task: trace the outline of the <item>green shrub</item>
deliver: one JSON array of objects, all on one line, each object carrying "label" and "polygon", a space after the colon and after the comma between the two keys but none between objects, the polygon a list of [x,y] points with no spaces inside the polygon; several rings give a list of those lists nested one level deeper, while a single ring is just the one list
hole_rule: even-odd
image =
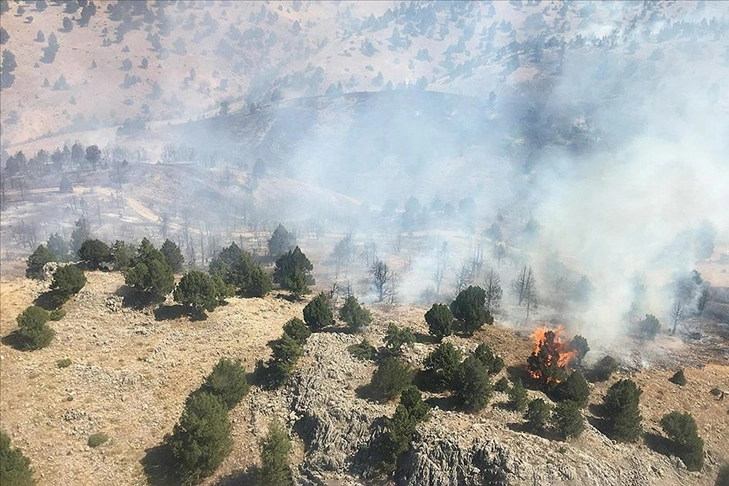
[{"label": "green shrub", "polygon": [[43,280],[44,276],[43,269],[46,263],[58,261],[58,257],[43,245],[39,245],[33,253],[27,258],[26,278]]},{"label": "green shrub", "polygon": [[461,321],[464,332],[468,335],[473,335],[475,331],[481,328],[484,323],[493,324],[493,317],[484,307],[486,295],[485,291],[481,287],[475,286],[469,286],[468,288],[460,292],[456,298],[451,304],[450,308],[455,318]]},{"label": "green shrub", "polygon": [[292,449],[291,442],[286,432],[278,421],[274,420],[269,423],[267,436],[260,443],[261,468],[259,484],[269,486],[293,486],[293,481],[291,471],[289,464],[289,455]]},{"label": "green shrub", "polygon": [[381,398],[388,401],[393,399],[399,395],[412,381],[412,373],[408,366],[402,361],[390,356],[386,356],[380,363],[378,367],[373,373],[371,384],[372,390]]},{"label": "green shrub", "polygon": [[65,359],[58,360],[56,364],[58,368],[64,368],[68,367],[72,364],[72,360],[69,358],[63,358]]},{"label": "green shrub", "polygon": [[181,480],[187,484],[194,484],[211,475],[232,450],[231,426],[227,414],[227,408],[219,398],[206,392],[189,395],[182,414],[174,428],[172,435],[167,438],[167,445],[175,462],[176,470]]},{"label": "green shrub", "polygon": [[190,270],[181,279],[174,290],[173,295],[174,300],[187,308],[193,318],[197,319],[205,317],[205,311],[213,311],[219,304],[220,300],[216,286],[211,277],[207,274],[203,272],[195,270]]},{"label": "green shrub", "polygon": [[360,343],[351,345],[347,348],[351,355],[355,358],[362,361],[369,360],[374,361],[377,356],[377,349],[373,346],[364,338]]},{"label": "green shrub", "polygon": [[498,392],[507,392],[510,390],[509,383],[508,379],[505,377],[503,377],[496,381],[493,387],[494,390]]},{"label": "green shrub", "polygon": [[689,471],[697,471],[702,468],[704,460],[703,441],[698,435],[698,429],[695,421],[690,413],[682,413],[674,411],[663,416],[660,423],[663,429],[672,441],[672,449],[679,456],[686,466]]},{"label": "green shrub", "polygon": [[249,297],[263,297],[272,290],[272,281],[270,276],[253,257],[250,253],[243,250],[233,242],[229,247],[224,248],[218,255],[211,260],[209,267],[209,275],[218,275],[224,283],[235,288],[236,292]]},{"label": "green shrub", "polygon": [[248,392],[250,387],[247,380],[245,371],[241,364],[240,360],[233,361],[226,358],[221,358],[206,379],[201,388],[202,391],[207,392],[221,399],[228,409],[234,408]]},{"label": "green shrub", "polygon": [[583,375],[578,371],[574,371],[567,379],[557,384],[554,388],[550,398],[556,401],[571,401],[576,402],[581,408],[587,405],[590,392],[589,386]]},{"label": "green shrub", "polygon": [[677,385],[682,386],[686,385],[687,381],[683,369],[679,369],[673,376],[669,378],[669,381]]},{"label": "green shrub", "polygon": [[611,356],[607,355],[600,360],[594,367],[592,371],[596,381],[607,381],[611,376],[618,368],[618,363],[616,359]]},{"label": "green shrub", "polygon": [[339,312],[339,318],[343,321],[347,323],[350,328],[357,332],[362,330],[371,323],[372,319],[370,312],[360,304],[354,296],[349,296],[342,307]]},{"label": "green shrub", "polygon": [[145,294],[151,299],[157,301],[162,301],[173,289],[175,285],[173,272],[160,251],[154,248],[147,238],[144,238],[140,244],[135,259],[135,265],[125,273],[125,281],[126,284]]},{"label": "green shrub", "polygon": [[442,343],[429,354],[424,361],[425,369],[435,374],[436,384],[440,389],[452,388],[455,384],[454,381],[459,373],[461,358],[461,352],[454,347],[450,342]]},{"label": "green shrub", "polygon": [[47,325],[49,318],[48,312],[41,308],[36,306],[29,306],[16,318],[19,328],[16,334],[21,349],[26,350],[35,350],[43,348],[49,345],[55,335],[55,331]]},{"label": "green shrub", "polygon": [[107,434],[103,433],[104,432],[101,432],[90,435],[88,439],[87,443],[89,447],[95,448],[107,442],[108,438]]},{"label": "green shrub", "polygon": [[64,302],[73,295],[77,294],[82,289],[86,283],[86,278],[82,270],[74,265],[65,265],[65,266],[58,267],[54,273],[50,289],[56,291]]},{"label": "green shrub", "polygon": [[0,431],[0,483],[4,486],[32,486],[36,484],[33,478],[33,472],[30,466],[30,461],[19,448],[11,448],[10,443],[10,438],[4,431]]},{"label": "green shrub", "polygon": [[635,442],[642,434],[641,418],[639,407],[639,398],[642,391],[632,380],[623,379],[611,386],[606,395],[603,402],[603,417],[607,426],[607,434],[613,439],[622,442]]},{"label": "green shrub", "polygon": [[722,395],[722,391],[719,388],[715,387],[710,390],[710,392],[711,394],[716,397],[720,397]]},{"label": "green shrub", "polygon": [[443,338],[452,334],[452,325],[454,317],[448,305],[436,303],[425,313],[425,320],[429,327],[429,333],[438,340],[442,340]]},{"label": "green shrub", "polygon": [[66,315],[66,311],[62,309],[55,309],[49,312],[49,320],[54,321],[60,321]]},{"label": "green shrub", "polygon": [[584,429],[584,418],[581,411],[581,405],[571,400],[563,400],[556,405],[552,418],[553,424],[558,433],[565,439],[572,437],[578,437]]},{"label": "green shrub", "polygon": [[543,431],[550,416],[550,407],[543,399],[539,398],[529,402],[524,417],[528,429],[535,433],[539,433]]},{"label": "green shrub", "polygon": [[291,318],[283,327],[284,333],[288,335],[301,345],[303,346],[311,334],[311,331],[301,319],[297,318]]},{"label": "green shrub", "polygon": [[305,307],[303,311],[304,320],[309,327],[314,332],[319,331],[326,327],[330,326],[334,323],[330,302],[326,295],[322,292],[312,299]]},{"label": "green shrub", "polygon": [[78,252],[80,259],[86,263],[88,269],[93,270],[101,268],[102,264],[113,261],[111,250],[107,244],[97,239],[90,239],[83,242]]},{"label": "green shrub", "polygon": [[521,379],[517,379],[512,387],[509,392],[509,404],[512,409],[519,412],[523,412],[526,408],[528,404],[529,400],[528,394],[522,383]]},{"label": "green shrub", "polygon": [[298,359],[303,353],[303,349],[299,343],[287,334],[283,334],[282,338],[267,343],[272,350],[272,356],[268,364],[270,373],[269,377],[276,386],[281,385],[291,374]]},{"label": "green shrub", "polygon": [[496,355],[488,345],[481,343],[476,348],[473,353],[473,356],[483,363],[486,367],[490,375],[494,375],[498,373],[503,369],[504,365],[503,359],[500,356]]},{"label": "green shrub", "polygon": [[455,397],[459,404],[468,412],[478,412],[486,406],[491,397],[492,392],[490,383],[488,370],[484,364],[478,359],[473,356],[469,356],[460,366],[456,379]]},{"label": "green shrub", "polygon": [[404,346],[412,347],[415,340],[414,334],[410,328],[406,327],[401,328],[393,324],[389,324],[384,339],[385,346],[389,353],[393,355],[398,355],[402,353]]},{"label": "green shrub", "polygon": [[582,362],[585,356],[589,351],[590,349],[586,339],[582,336],[578,335],[575,335],[568,345],[568,349],[576,352],[575,359],[577,363],[577,366],[582,366]]},{"label": "green shrub", "polygon": [[178,273],[182,271],[184,259],[178,245],[167,238],[160,247],[160,251],[173,273]]},{"label": "green shrub", "polygon": [[422,399],[421,393],[416,387],[411,385],[403,390],[399,404],[392,418],[386,420],[386,432],[383,438],[382,451],[382,461],[381,468],[387,471],[393,471],[397,462],[398,457],[409,449],[418,423],[427,420],[429,413],[429,407]]},{"label": "green shrub", "polygon": [[308,284],[311,278],[311,272],[314,267],[297,245],[294,249],[283,254],[276,260],[273,277],[274,282],[280,284],[283,289],[290,290],[298,299],[309,292]]},{"label": "green shrub", "polygon": [[639,329],[640,333],[644,339],[653,341],[660,329],[660,323],[655,316],[650,314],[646,314],[646,317],[640,321],[639,325]]}]

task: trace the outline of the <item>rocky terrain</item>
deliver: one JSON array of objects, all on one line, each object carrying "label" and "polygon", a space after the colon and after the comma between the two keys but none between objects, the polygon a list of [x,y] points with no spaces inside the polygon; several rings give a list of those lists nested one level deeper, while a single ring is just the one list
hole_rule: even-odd
[{"label": "rocky terrain", "polygon": [[[117,293],[122,281],[118,274],[90,272],[88,285],[67,305],[68,316],[53,325],[58,334],[50,348],[28,353],[2,345],[2,397],[0,403],[3,427],[32,460],[40,484],[146,484],[145,457],[169,433],[182,408],[183,397],[196,388],[220,355],[241,358],[248,370],[267,353],[266,342],[280,335],[281,323],[301,313],[301,306],[273,296],[262,299],[234,299],[201,322],[190,322],[186,319],[156,320],[154,315],[124,308]],[[688,384],[681,388],[667,381],[674,368],[702,353],[702,347],[683,345],[677,338],[663,337],[653,345],[653,351],[672,349],[670,365],[634,370],[625,367],[611,382],[593,385],[590,402],[598,404],[607,387],[619,377],[630,376],[644,389],[640,405],[646,431],[659,434],[658,418],[672,409],[692,412],[706,443],[706,464],[700,473],[687,472],[679,459],[658,454],[644,444],[615,444],[590,424],[579,439],[563,442],[544,438],[520,431],[520,415],[505,408],[506,395],[497,392],[488,408],[473,416],[454,409],[439,395],[425,394],[432,407],[431,418],[418,428],[419,436],[392,479],[399,485],[485,484],[710,485],[729,452],[724,436],[729,427],[728,407],[708,392],[713,387],[729,389],[729,368],[726,355],[717,361],[704,355],[705,366],[686,368]],[[297,443],[292,459],[299,484],[378,484],[371,468],[374,451],[368,447],[381,431],[381,417],[393,415],[395,403],[382,404],[371,400],[362,389],[369,382],[374,364],[355,360],[345,348],[362,338],[342,331],[313,334],[294,375],[280,391],[266,391],[256,388],[231,412],[235,449],[208,484],[235,484],[246,479],[246,470],[257,461],[257,442],[273,417],[285,422]],[[487,327],[473,338],[448,337],[461,350],[472,349],[476,342],[486,342],[505,358],[507,367],[521,365],[534,345],[526,333],[503,327],[503,323]],[[5,279],[2,283],[2,335],[14,329],[14,318],[45,285],[25,280]],[[364,334],[372,342],[380,346],[386,322],[394,321],[425,334],[424,309],[413,307],[375,307],[375,322]],[[406,359],[417,366],[434,345],[425,341],[406,352]],[[93,450],[85,444],[90,433],[106,431],[111,441]],[[72,366],[58,369],[57,360],[69,357]]]}]

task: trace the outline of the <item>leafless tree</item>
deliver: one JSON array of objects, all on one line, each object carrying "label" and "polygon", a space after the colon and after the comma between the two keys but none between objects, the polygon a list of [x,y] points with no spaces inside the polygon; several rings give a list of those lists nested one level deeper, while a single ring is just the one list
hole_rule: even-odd
[{"label": "leafless tree", "polygon": [[378,295],[378,301],[383,302],[388,293],[388,288],[394,275],[391,269],[389,269],[386,263],[378,258],[376,258],[373,263],[370,270],[372,276],[375,289]]},{"label": "leafless tree", "polygon": [[505,245],[503,243],[499,243],[494,246],[493,253],[493,258],[497,263],[498,266],[500,266],[503,260],[506,258],[507,254]]},{"label": "leafless tree", "polygon": [[455,293],[456,295],[473,283],[472,267],[467,261],[461,268],[456,275],[456,282]]},{"label": "leafless tree", "polygon": [[449,252],[447,242],[444,241],[441,247],[437,250],[436,257],[436,268],[433,277],[435,285],[435,294],[439,296],[441,286],[448,264],[449,256]]},{"label": "leafless tree", "polygon": [[518,298],[519,305],[526,305],[527,315],[527,320],[529,317],[531,308],[536,307],[537,303],[537,299],[536,284],[531,266],[528,267],[525,265],[520,272],[516,279],[512,283],[512,288],[515,294]]},{"label": "leafless tree", "polygon": [[490,270],[487,275],[485,285],[486,298],[485,299],[485,306],[486,310],[492,313],[499,308],[503,294],[502,288],[500,284],[500,278],[498,274],[492,270]]},{"label": "leafless tree", "polygon": [[714,298],[714,294],[706,284],[701,290],[698,297],[696,305],[696,312],[698,316],[701,316],[707,304]]},{"label": "leafless tree", "polygon": [[673,327],[670,335],[675,335],[676,330],[678,325],[683,319],[683,306],[680,301],[676,301],[671,311],[671,318],[673,323]]}]

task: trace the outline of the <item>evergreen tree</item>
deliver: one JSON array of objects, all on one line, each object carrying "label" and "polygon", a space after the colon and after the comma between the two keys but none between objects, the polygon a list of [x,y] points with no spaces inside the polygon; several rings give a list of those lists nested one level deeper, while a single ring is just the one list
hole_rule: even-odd
[{"label": "evergreen tree", "polygon": [[401,328],[393,324],[389,324],[384,339],[385,347],[391,355],[398,355],[402,353],[404,346],[412,347],[415,340],[414,334],[410,328],[406,327]]},{"label": "evergreen tree", "polygon": [[429,327],[429,333],[439,341],[452,334],[452,324],[454,317],[448,305],[435,303],[425,314],[425,320]]},{"label": "evergreen tree", "polygon": [[69,257],[69,246],[68,242],[61,237],[57,232],[48,237],[47,247],[50,252],[54,254],[59,262],[64,262],[68,261]]},{"label": "evergreen tree", "polygon": [[322,292],[315,297],[304,307],[303,312],[304,320],[309,327],[314,332],[319,331],[326,327],[330,326],[334,323],[330,302],[326,295]]},{"label": "evergreen tree", "polygon": [[639,405],[639,398],[642,391],[631,379],[622,379],[611,386],[604,399],[603,406],[603,417],[605,420],[608,434],[612,439],[623,442],[634,442],[641,436],[642,432],[641,422],[642,418],[640,414]]},{"label": "evergreen tree", "polygon": [[181,479],[188,484],[194,484],[213,474],[225,458],[232,450],[233,442],[231,436],[232,427],[228,419],[226,407],[219,398],[208,393],[203,392],[190,395],[186,402],[184,411],[167,442],[176,464],[176,469]]},{"label": "evergreen tree", "polygon": [[296,246],[296,239],[294,235],[288,231],[286,229],[283,225],[279,224],[273,233],[268,242],[269,255],[274,259],[277,259],[286,253],[292,251]]},{"label": "evergreen tree", "polygon": [[59,305],[68,300],[71,296],[76,294],[83,288],[86,283],[86,278],[82,270],[74,265],[66,265],[57,268],[53,275],[53,279],[50,288],[51,290],[56,292],[59,300]]},{"label": "evergreen tree", "polygon": [[585,356],[590,349],[586,339],[582,336],[578,335],[575,335],[568,345],[568,349],[576,351],[575,359],[578,367],[582,366],[582,362]]},{"label": "evergreen tree", "polygon": [[689,471],[698,471],[702,468],[704,460],[703,441],[699,436],[696,422],[690,413],[682,413],[675,411],[663,416],[660,423],[663,429],[672,441],[672,449],[679,456],[686,466]]},{"label": "evergreen tree", "polygon": [[291,374],[298,359],[303,353],[303,349],[299,342],[285,332],[282,337],[276,340],[269,342],[268,345],[272,350],[272,355],[268,363],[269,378],[271,383],[275,386],[280,386]]},{"label": "evergreen tree", "polygon": [[39,245],[33,253],[27,258],[27,266],[25,274],[27,278],[42,280],[45,276],[43,270],[46,263],[58,261],[57,256],[50,251],[43,245]]},{"label": "evergreen tree", "polygon": [[357,332],[362,331],[365,326],[369,325],[372,320],[370,312],[360,304],[354,296],[348,296],[339,312],[339,318],[343,321],[353,330]]},{"label": "evergreen tree", "polygon": [[284,333],[291,337],[298,343],[303,346],[308,338],[311,334],[311,331],[301,319],[297,318],[291,318],[283,327]]},{"label": "evergreen tree", "polygon": [[309,292],[308,285],[313,267],[311,263],[297,245],[294,250],[290,250],[282,255],[276,260],[273,277],[274,282],[280,284],[283,289],[290,290],[298,298]]},{"label": "evergreen tree", "polygon": [[677,385],[682,386],[686,385],[687,381],[685,377],[684,371],[683,369],[679,369],[670,379],[669,377],[669,381]]},{"label": "evergreen tree", "polygon": [[132,245],[130,245],[121,240],[117,240],[111,245],[110,249],[112,262],[114,266],[114,270],[121,271],[126,271],[131,266],[135,256],[135,251]]},{"label": "evergreen tree", "polygon": [[477,286],[469,286],[468,288],[460,292],[456,298],[451,304],[450,308],[455,318],[461,321],[464,332],[468,335],[473,335],[475,331],[481,328],[484,323],[493,324],[493,318],[489,312],[485,310],[485,291],[481,288]]},{"label": "evergreen tree", "polygon": [[19,328],[16,334],[19,342],[20,348],[24,350],[35,350],[43,348],[50,344],[56,332],[47,325],[50,316],[46,310],[36,306],[28,306],[16,319]]},{"label": "evergreen tree", "polygon": [[403,391],[412,382],[412,372],[404,362],[391,356],[386,356],[380,363],[377,369],[374,371],[371,382],[371,388],[381,398],[388,401],[393,399]]},{"label": "evergreen tree", "polygon": [[456,380],[457,385],[455,393],[456,398],[460,405],[466,410],[470,412],[478,412],[486,406],[491,397],[492,393],[488,370],[482,362],[472,355],[467,358],[461,365]]},{"label": "evergreen tree", "polygon": [[521,380],[517,379],[514,384],[511,388],[508,393],[509,397],[509,404],[514,411],[523,412],[526,408],[528,404],[529,400],[527,392],[523,385]]},{"label": "evergreen tree", "polygon": [[212,312],[219,304],[219,300],[218,290],[213,280],[208,274],[195,270],[190,270],[181,279],[174,290],[173,295],[174,300],[187,307],[194,318],[205,318],[205,311]]},{"label": "evergreen tree", "polygon": [[504,363],[502,358],[494,353],[493,351],[488,345],[481,343],[476,348],[472,355],[482,362],[487,369],[490,375],[494,375],[500,372],[504,368]]},{"label": "evergreen tree", "polygon": [[75,227],[71,234],[70,248],[72,260],[76,258],[83,242],[90,239],[91,235],[89,224],[86,218],[81,218],[75,222]]},{"label": "evergreen tree", "polygon": [[7,486],[33,486],[36,484],[33,478],[33,472],[30,466],[30,461],[19,448],[11,448],[9,436],[4,431],[0,431],[0,484]]},{"label": "evergreen tree", "polygon": [[454,381],[457,377],[459,372],[461,360],[461,353],[450,342],[442,343],[429,354],[424,361],[425,369],[429,371],[435,375],[436,385],[441,389],[455,388],[455,382]]},{"label": "evergreen tree", "polygon": [[250,385],[248,384],[245,371],[241,364],[240,360],[233,361],[226,358],[221,358],[206,379],[200,391],[209,393],[218,397],[226,406],[229,410],[235,407],[249,391]]},{"label": "evergreen tree", "polygon": [[552,393],[550,398],[556,401],[572,401],[576,403],[581,407],[586,407],[590,392],[589,385],[580,371],[574,371],[567,379],[557,384]]},{"label": "evergreen tree", "polygon": [[269,423],[268,435],[260,443],[261,466],[260,479],[260,484],[268,486],[290,486],[294,485],[289,464],[289,455],[291,451],[291,441],[283,428],[279,422],[275,420]]},{"label": "evergreen tree", "polygon": [[109,262],[112,260],[111,251],[107,244],[97,239],[90,239],[83,242],[78,252],[78,255],[82,261],[84,261],[90,270],[95,270],[100,269],[103,263]]},{"label": "evergreen tree", "polygon": [[584,429],[584,418],[581,411],[581,406],[577,403],[571,400],[565,400],[558,403],[555,409],[552,417],[552,421],[557,432],[565,439],[572,437],[578,437]]},{"label": "evergreen tree", "polygon": [[410,385],[402,391],[400,402],[392,418],[386,420],[386,432],[383,438],[383,468],[388,471],[394,470],[398,457],[409,449],[418,423],[427,420],[429,413],[429,407],[423,400],[420,392],[417,387]]},{"label": "evergreen tree", "polygon": [[174,288],[174,276],[171,269],[160,252],[145,237],[138,248],[134,266],[126,273],[125,278],[126,284],[145,294],[150,298],[157,301],[163,300]]},{"label": "evergreen tree", "polygon": [[166,262],[171,268],[173,273],[178,273],[182,271],[184,262],[184,258],[178,245],[167,238],[162,245],[160,250]]},{"label": "evergreen tree", "polygon": [[527,421],[527,426],[532,432],[539,433],[543,431],[550,416],[550,407],[543,399],[539,398],[529,402],[527,409],[524,415],[524,419]]}]

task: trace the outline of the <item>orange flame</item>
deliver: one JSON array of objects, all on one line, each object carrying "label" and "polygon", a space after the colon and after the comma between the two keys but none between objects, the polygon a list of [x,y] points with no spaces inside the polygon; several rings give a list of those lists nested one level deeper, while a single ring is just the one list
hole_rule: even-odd
[{"label": "orange flame", "polygon": [[[564,327],[560,325],[551,331],[554,333],[554,343],[559,356],[558,361],[558,366],[562,368],[568,367],[573,358],[577,355],[577,351],[567,349],[567,343],[563,342],[561,336],[564,332]],[[546,326],[541,326],[534,330],[531,336],[535,344],[534,353],[538,354],[541,347],[545,345],[546,341],[546,333],[551,330]],[[530,370],[529,372],[533,379],[540,379],[541,375],[538,371]]]}]

